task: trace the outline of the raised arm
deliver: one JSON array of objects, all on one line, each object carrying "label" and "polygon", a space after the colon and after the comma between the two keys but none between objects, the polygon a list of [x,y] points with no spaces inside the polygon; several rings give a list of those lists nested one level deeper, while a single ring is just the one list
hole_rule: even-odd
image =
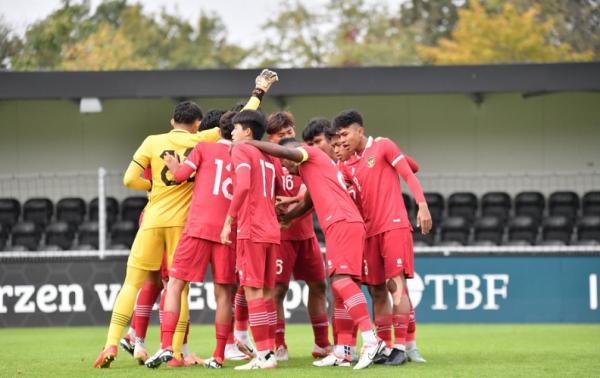
[{"label": "raised arm", "polygon": [[261,102],[264,95],[268,91],[270,87],[274,82],[278,81],[278,76],[276,72],[265,69],[255,78],[255,88],[252,93],[251,97],[243,108],[242,110],[255,110],[259,108]]},{"label": "raised arm", "polygon": [[250,141],[244,141],[244,143],[250,144],[265,153],[272,156],[293,161],[300,163],[306,160],[304,155],[299,149],[295,148],[291,148],[283,146],[270,142],[252,140]]},{"label": "raised arm", "polygon": [[142,190],[147,191],[151,189],[151,181],[146,179],[142,177],[143,171],[144,173],[144,168],[135,161],[131,161],[126,171],[123,180],[123,185],[129,189],[138,190]]}]

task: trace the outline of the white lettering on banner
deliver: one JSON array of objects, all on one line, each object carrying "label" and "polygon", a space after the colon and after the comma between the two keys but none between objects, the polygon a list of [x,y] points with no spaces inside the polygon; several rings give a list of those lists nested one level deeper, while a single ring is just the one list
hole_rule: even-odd
[{"label": "white lettering on banner", "polygon": [[[84,295],[82,287],[77,284],[64,285],[58,285],[58,289],[61,294],[61,301],[57,311],[62,312],[82,312],[86,311],[86,307],[84,301]],[[70,298],[72,292],[74,301],[71,306]]]},{"label": "white lettering on banner", "polygon": [[189,310],[204,310],[205,306],[205,302],[203,298],[203,291],[202,284],[198,283],[190,283],[189,288],[188,298],[189,304]]},{"label": "white lettering on banner", "polygon": [[444,282],[448,282],[451,286],[453,284],[454,280],[452,275],[425,275],[424,281],[427,286],[430,282],[434,282],[434,303],[432,306],[432,310],[445,310],[448,308],[444,301]]},{"label": "white lettering on banner", "polygon": [[423,292],[425,288],[424,282],[420,276],[416,272],[413,279],[407,280],[407,285],[409,292],[409,296],[411,300],[413,306],[416,308],[419,304],[422,298]]},{"label": "white lettering on banner", "polygon": [[103,311],[107,312],[111,312],[113,309],[114,303],[122,285],[114,283],[109,285],[105,284],[95,284],[93,288],[97,294]]},{"label": "white lettering on banner", "polygon": [[203,284],[206,292],[207,300],[206,300],[208,308],[211,310],[216,311],[216,302],[214,290],[214,284],[211,282],[207,282]]},{"label": "white lettering on banner", "polygon": [[290,309],[294,309],[298,307],[302,301],[302,290],[299,283],[295,281],[291,281],[289,285],[289,289],[284,299],[283,305],[284,309],[284,315],[286,319],[291,317],[291,313]]},{"label": "white lettering on banner", "polygon": [[55,285],[47,284],[40,287],[37,292],[36,299],[37,305],[41,312],[48,313],[56,312],[58,306],[52,302],[58,297],[58,291]]},{"label": "white lettering on banner", "polygon": [[[481,281],[477,275],[469,274],[456,274],[455,278],[457,285],[457,310],[472,310],[476,308],[481,304],[482,300],[482,295],[479,289]],[[467,303],[467,295],[472,295],[472,301],[469,303]],[[467,286],[467,281],[471,281],[471,285]]]},{"label": "white lettering on banner", "polygon": [[32,285],[18,285],[14,287],[14,294],[18,299],[15,305],[14,310],[15,313],[31,313],[35,312],[35,303],[32,301],[30,301],[35,291],[35,287]]},{"label": "white lettering on banner", "polygon": [[[486,303],[483,307],[484,310],[497,310],[501,307],[496,303],[496,296],[499,296],[503,299],[507,299],[508,293],[508,288],[509,278],[508,274],[484,274],[483,278],[486,282],[486,290],[487,292]],[[501,282],[501,286],[496,288],[496,282]]]},{"label": "white lettering on banner", "polygon": [[[590,309],[593,310],[597,310],[598,308],[598,284],[597,275],[595,274],[590,274],[589,279],[590,304]],[[1,298],[0,296],[0,300],[1,302]]]},{"label": "white lettering on banner", "polygon": [[12,286],[0,286],[0,313],[7,313],[8,311],[7,307],[4,304],[4,296],[11,297],[14,295],[14,291]]}]

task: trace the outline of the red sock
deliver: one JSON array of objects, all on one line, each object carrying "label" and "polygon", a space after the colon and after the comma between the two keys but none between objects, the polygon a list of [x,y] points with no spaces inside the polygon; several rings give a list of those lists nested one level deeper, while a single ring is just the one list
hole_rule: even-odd
[{"label": "red sock", "polygon": [[355,325],[353,327],[352,333],[351,342],[350,346],[355,346],[357,345],[357,341],[358,327],[359,326]]},{"label": "red sock", "polygon": [[164,320],[164,304],[166,296],[166,289],[163,289],[161,293],[159,307],[159,316],[160,330],[160,334],[161,342],[163,338],[164,326],[163,328]]},{"label": "red sock", "polygon": [[269,343],[269,318],[264,299],[260,298],[248,301],[247,300],[248,305],[249,321],[253,337],[258,351],[263,351],[270,350],[271,346]]},{"label": "red sock", "polygon": [[230,324],[229,332],[227,337],[226,344],[234,344],[234,336],[233,332],[234,324],[234,320],[232,316],[232,320]]},{"label": "red sock", "polygon": [[147,280],[142,287],[138,295],[135,308],[135,327],[136,337],[145,338],[146,336],[153,306],[162,289],[162,285],[158,285]]},{"label": "red sock", "polygon": [[[265,307],[267,311],[269,318],[269,340],[270,350],[275,345],[276,339],[276,329],[277,331],[279,321],[278,320],[277,311],[274,299],[265,300]],[[283,345],[285,345],[285,320],[284,323],[282,336],[283,340]]]},{"label": "red sock", "polygon": [[407,331],[406,341],[409,342],[414,341],[416,337],[416,321],[415,312],[411,305],[411,311],[409,315],[409,321]]},{"label": "red sock", "polygon": [[188,320],[186,327],[183,343],[183,345],[184,345],[188,343],[188,338],[190,327],[190,323]]},{"label": "red sock", "polygon": [[168,311],[163,311],[163,322],[161,326],[161,349],[171,348],[172,350],[172,345],[173,337],[178,321],[179,317],[179,313],[172,312]]},{"label": "red sock", "polygon": [[287,348],[287,346],[285,342],[285,321],[282,319],[277,319],[276,327],[275,340],[275,345],[277,349],[279,346],[283,346]]},{"label": "red sock", "polygon": [[231,323],[225,324],[215,323],[215,327],[216,345],[213,353],[213,357],[220,363],[222,364],[224,360],[225,346],[227,343],[228,335],[232,332],[232,327]]},{"label": "red sock", "polygon": [[393,325],[394,329],[395,339],[394,344],[401,345],[405,345],[407,335],[407,331],[409,320],[410,314],[394,314],[392,318]]},{"label": "red sock", "polygon": [[318,347],[324,348],[330,345],[328,337],[329,325],[328,318],[326,313],[322,314],[311,317],[311,320],[313,331],[315,343]]},{"label": "red sock", "polygon": [[390,347],[392,342],[392,315],[375,315],[375,324],[377,332],[378,337],[385,341],[386,346]]},{"label": "red sock", "polygon": [[338,345],[338,335],[337,324],[335,306],[335,302],[334,305],[334,309],[332,313],[332,322],[331,320],[332,327],[333,341],[334,345]]},{"label": "red sock", "polygon": [[336,345],[351,345],[352,339],[352,335],[354,326],[354,322],[350,316],[347,312],[342,299],[334,294],[334,317],[335,327],[337,334],[337,338]]},{"label": "red sock", "polygon": [[364,295],[357,284],[349,278],[341,278],[333,281],[332,286],[333,291],[340,297],[343,299],[345,308],[355,324],[357,324],[361,332],[368,331],[373,329],[368,310],[366,299]]},{"label": "red sock", "polygon": [[248,327],[249,314],[248,313],[248,304],[246,300],[243,288],[240,286],[238,290],[235,295],[234,305],[234,309],[235,329],[241,331],[247,331]]}]

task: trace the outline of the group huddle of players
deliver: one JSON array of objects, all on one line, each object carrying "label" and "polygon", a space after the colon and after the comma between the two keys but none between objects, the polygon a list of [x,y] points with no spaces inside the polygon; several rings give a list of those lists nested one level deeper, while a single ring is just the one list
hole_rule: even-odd
[{"label": "group huddle of players", "polygon": [[[263,96],[278,78],[274,71],[262,70],[248,103],[231,111],[211,111],[204,117],[198,105],[188,101],[176,105],[169,133],[148,136],[135,153],[123,180],[128,188],[148,191],[149,199],[129,256],[125,281],[115,301],[106,343],[93,367],[107,368],[116,357],[118,343],[142,364],[154,369],[165,362],[169,368],[201,364],[208,368],[222,368],[226,359],[250,359],[235,370],[276,368],[278,361],[288,360],[283,303],[292,274],[296,280],[305,280],[309,289],[307,305],[314,335],[313,366],[331,366],[365,368],[374,363],[400,365],[407,361],[425,362],[416,347],[414,313],[405,282],[414,275],[412,229],[404,204],[399,176],[406,182],[418,205],[417,225],[424,234],[433,226],[421,186],[415,174],[419,167],[389,139],[365,136],[362,116],[355,110],[341,112],[332,120],[313,118],[302,131],[303,145],[295,139],[295,120],[290,112],[275,112],[266,117],[258,108]],[[210,263],[216,302],[215,326],[216,346],[212,357],[202,360],[188,352],[187,335],[189,331],[188,282],[202,282]],[[150,357],[143,343],[152,307],[160,293],[161,348]],[[315,235],[312,214],[314,209],[325,237],[325,262]],[[330,343],[326,293],[328,277],[333,298],[332,323],[334,344]],[[360,283],[367,285],[372,299],[374,320],[370,316]],[[362,335],[362,349],[356,353],[357,331]],[[131,317],[130,332],[120,338]],[[266,131],[268,141],[260,141]]]}]

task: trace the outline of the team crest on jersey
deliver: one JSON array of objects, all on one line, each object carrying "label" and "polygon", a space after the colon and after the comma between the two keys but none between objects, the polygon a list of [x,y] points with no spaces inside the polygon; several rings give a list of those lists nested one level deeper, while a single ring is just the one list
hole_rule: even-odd
[{"label": "team crest on jersey", "polygon": [[375,156],[369,156],[367,159],[367,165],[369,168],[373,168],[375,166],[376,158]]}]

